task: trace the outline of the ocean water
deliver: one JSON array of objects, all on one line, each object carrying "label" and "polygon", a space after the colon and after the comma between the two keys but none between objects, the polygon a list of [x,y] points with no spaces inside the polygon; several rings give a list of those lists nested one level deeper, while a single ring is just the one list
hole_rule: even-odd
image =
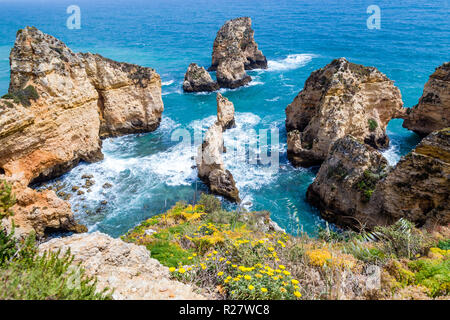
[{"label": "ocean water", "polygon": [[[42,1],[0,0],[0,92],[7,92],[9,80],[9,52],[14,42],[16,31],[28,25],[33,26],[64,41],[72,50],[95,52],[116,60],[134,63],[155,68],[162,78],[165,109],[160,128],[154,132],[105,140],[103,144],[104,161],[93,164],[81,164],[58,180],[69,193],[72,187],[83,183],[82,175],[88,173],[94,175],[95,185],[83,196],[74,195],[70,200],[77,219],[93,230],[99,230],[114,236],[121,235],[144,219],[161,212],[180,200],[193,201],[195,194],[207,189],[197,178],[192,157],[196,150],[177,140],[172,142],[171,135],[175,129],[204,130],[214,121],[216,110],[215,94],[183,94],[181,87],[185,71],[192,61],[208,68],[211,61],[212,45],[217,31],[226,20],[241,16],[251,16],[257,44],[269,60],[269,69],[248,72],[254,79],[250,86],[221,92],[235,104],[237,127],[225,133],[225,146],[232,146],[236,138],[250,139],[252,130],[278,128],[280,141],[271,148],[280,151],[279,171],[269,172],[264,165],[238,161],[226,153],[224,162],[233,174],[249,209],[271,211],[273,219],[293,234],[302,229],[312,235],[323,222],[316,211],[305,200],[305,193],[318,168],[293,168],[286,159],[285,108],[299,92],[311,72],[327,64],[334,58],[345,57],[353,62],[376,67],[392,79],[401,90],[405,106],[416,104],[429,75],[442,63],[449,60],[450,38],[450,1],[320,1],[316,0],[298,1],[274,0],[245,1],[189,0],[130,0],[112,1],[98,0]],[[420,141],[415,134],[401,127],[402,120],[392,120],[388,127],[391,146],[384,153],[392,165]],[[66,8],[74,3],[81,8],[81,30],[71,30],[66,27]],[[381,10],[381,29],[368,30],[366,23],[368,5],[377,4]],[[101,188],[106,181],[113,185],[111,189]]]}]

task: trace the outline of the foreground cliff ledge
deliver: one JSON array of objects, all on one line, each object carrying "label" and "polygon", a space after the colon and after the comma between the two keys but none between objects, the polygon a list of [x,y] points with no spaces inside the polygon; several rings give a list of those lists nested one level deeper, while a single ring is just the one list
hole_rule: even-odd
[{"label": "foreground cliff ledge", "polygon": [[61,41],[33,27],[29,27],[18,31],[15,43],[10,55],[11,79],[8,94],[4,95],[0,102],[0,177],[11,182],[18,199],[16,206],[14,219],[20,227],[29,230],[34,229],[41,236],[46,228],[78,230],[74,223],[69,205],[60,201],[52,191],[37,192],[27,188],[30,183],[43,181],[59,176],[77,165],[80,161],[93,162],[103,159],[100,138],[126,134],[153,131],[158,127],[164,107],[161,95],[161,79],[154,69],[126,63],[116,62],[96,54],[86,53],[74,53]]}]

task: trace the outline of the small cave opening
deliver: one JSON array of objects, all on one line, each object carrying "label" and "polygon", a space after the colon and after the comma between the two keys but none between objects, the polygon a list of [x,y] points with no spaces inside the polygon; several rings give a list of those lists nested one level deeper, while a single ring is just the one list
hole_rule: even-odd
[{"label": "small cave opening", "polygon": [[4,169],[5,168],[0,167],[0,175],[5,175],[6,173]]},{"label": "small cave opening", "polygon": [[67,231],[67,230],[62,228],[46,227],[44,230],[44,237],[42,237],[46,240],[49,240],[54,238],[58,238],[67,237],[73,235],[73,232],[71,231]]}]

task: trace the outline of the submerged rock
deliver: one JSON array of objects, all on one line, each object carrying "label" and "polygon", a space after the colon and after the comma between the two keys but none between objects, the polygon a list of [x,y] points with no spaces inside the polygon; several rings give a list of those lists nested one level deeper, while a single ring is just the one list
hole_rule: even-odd
[{"label": "submerged rock", "polygon": [[219,93],[218,92],[216,97],[217,105],[217,120],[224,130],[231,128],[235,126],[235,116],[234,118],[235,113],[234,104],[225,97],[223,96]]},{"label": "submerged rock", "polygon": [[333,142],[347,135],[351,135],[371,146],[377,148],[383,148],[388,146],[389,142],[385,129],[390,119],[402,117],[404,110],[400,90],[382,73],[375,68],[363,66],[348,62],[344,57],[333,61],[322,69],[314,71],[306,81],[303,89],[286,109],[286,128],[288,132],[288,157],[294,165],[308,166],[320,164],[327,157],[328,151]]},{"label": "submerged rock", "polygon": [[402,217],[420,226],[449,225],[450,218],[450,127],[433,133],[428,136],[412,151],[401,159],[394,168],[389,168],[386,161],[380,152],[348,135],[334,143],[315,180],[309,187],[307,193],[307,200],[320,209],[322,217],[339,225],[359,229],[363,227],[372,228],[377,225],[386,225],[394,223]]},{"label": "submerged rock", "polygon": [[206,184],[207,184],[213,193],[223,196],[231,201],[240,202],[239,193],[232,175],[229,171],[225,169],[222,156],[224,144],[223,136],[222,132],[223,128],[217,121],[207,130],[203,143],[199,148],[196,161],[199,178]]},{"label": "submerged rock", "polygon": [[196,293],[194,287],[171,279],[169,268],[162,265],[155,259],[150,258],[148,250],[143,246],[127,243],[119,239],[114,239],[107,235],[99,232],[53,239],[40,245],[39,252],[54,251],[60,250],[63,255],[68,249],[74,256],[74,264],[80,264],[85,269],[88,276],[95,276],[98,280],[96,288],[100,291],[107,287],[114,290],[112,297],[116,300],[140,300],[179,299],[202,300],[206,297]]},{"label": "submerged rock", "polygon": [[447,62],[436,69],[427,82],[424,87],[423,93],[417,105],[413,107],[405,117],[403,124],[403,127],[414,131],[420,135],[424,136],[434,131],[449,127],[450,127],[450,62]]},{"label": "submerged rock", "polygon": [[[98,55],[74,53],[63,42],[32,27],[28,27],[18,31],[15,43],[10,55],[11,77],[9,92],[0,102],[0,174],[4,174],[12,183],[17,197],[20,198],[22,193],[27,194],[27,205],[19,201],[13,209],[16,214],[12,219],[20,222],[20,227],[29,230],[37,226],[38,236],[42,233],[48,220],[44,211],[48,210],[55,221],[61,221],[58,228],[64,229],[72,219],[71,207],[65,208],[48,193],[37,192],[27,188],[30,183],[45,181],[61,175],[77,165],[80,161],[93,162],[103,159],[100,136],[105,137],[137,132],[152,131],[159,125],[163,108],[160,77],[153,69],[109,60]],[[37,215],[33,203],[46,203]]]},{"label": "submerged rock", "polygon": [[199,67],[196,63],[191,63],[189,66],[184,78],[183,87],[184,92],[211,92],[220,89],[218,83],[213,80],[208,72],[202,67]]},{"label": "submerged rock", "polygon": [[220,86],[226,88],[236,88],[244,85],[251,81],[251,77],[246,74],[245,70],[259,69],[263,69],[267,68],[267,59],[258,48],[254,38],[254,31],[251,26],[252,22],[250,17],[241,17],[226,22],[218,32],[213,46],[212,63],[209,71],[217,71],[217,80]]}]

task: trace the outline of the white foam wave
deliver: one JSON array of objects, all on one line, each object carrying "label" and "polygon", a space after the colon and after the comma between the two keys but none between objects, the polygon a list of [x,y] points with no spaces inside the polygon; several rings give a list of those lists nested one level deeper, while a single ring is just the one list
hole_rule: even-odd
[{"label": "white foam wave", "polygon": [[162,86],[168,86],[174,83],[174,80],[169,80],[171,81],[166,81],[162,82]]},{"label": "white foam wave", "polygon": [[398,154],[397,146],[391,144],[389,148],[383,151],[382,152],[383,155],[387,160],[389,164],[389,165],[393,166],[397,164],[401,157],[399,153]]},{"label": "white foam wave", "polygon": [[276,96],[278,97],[275,97],[271,99],[265,99],[265,101],[271,102],[275,102],[279,100],[280,98],[280,96]]},{"label": "white foam wave", "polygon": [[296,69],[305,65],[309,63],[312,59],[316,57],[316,55],[312,54],[290,54],[292,55],[288,55],[286,58],[279,60],[269,60],[268,63],[268,71],[280,71],[291,70]]}]

